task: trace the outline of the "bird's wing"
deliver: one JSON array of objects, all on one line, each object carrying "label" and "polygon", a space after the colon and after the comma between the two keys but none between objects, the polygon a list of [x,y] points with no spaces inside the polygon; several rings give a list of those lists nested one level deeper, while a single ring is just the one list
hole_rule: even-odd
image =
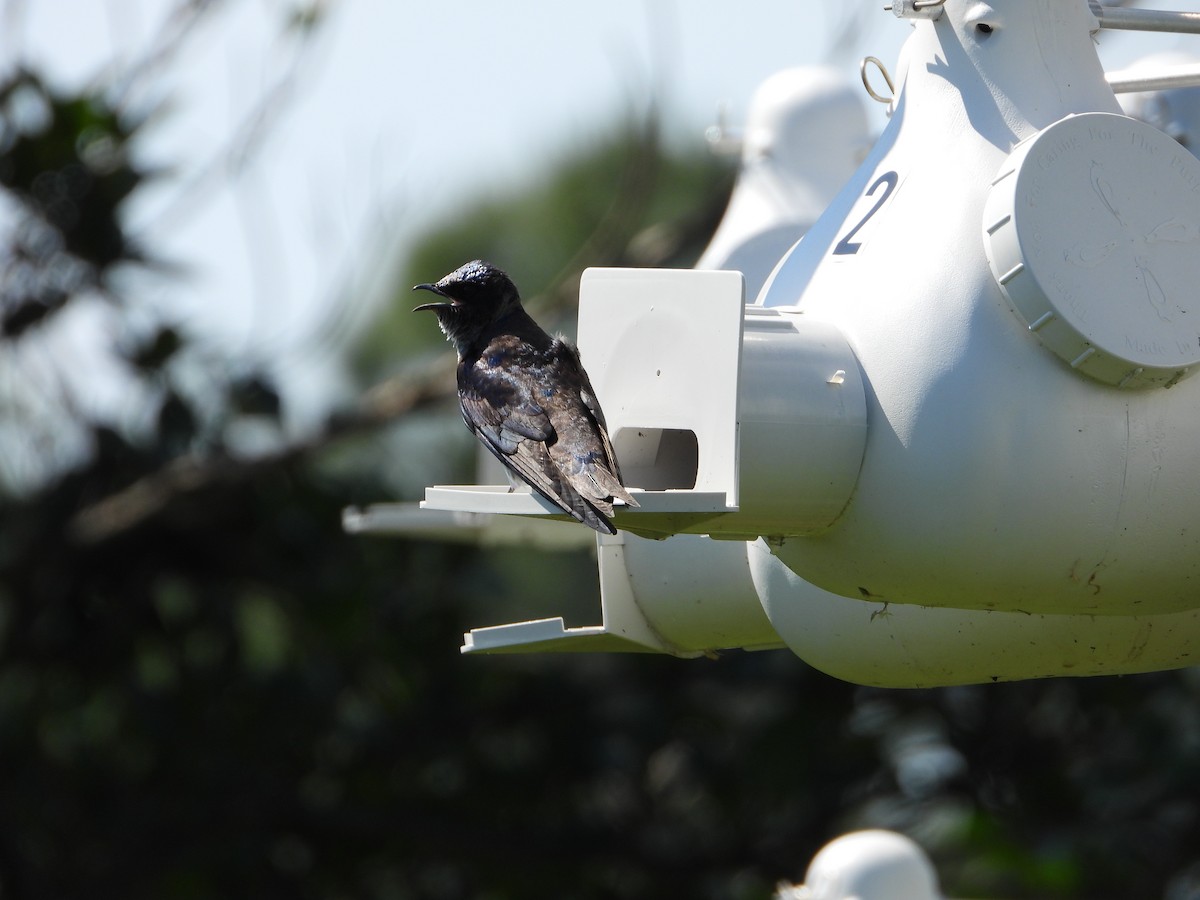
[{"label": "bird's wing", "polygon": [[586,371],[583,367],[576,346],[563,342],[580,375],[580,398],[592,419],[599,437],[604,457],[602,464],[586,466],[587,473],[590,478],[603,493],[603,498],[616,497],[635,508],[640,504],[625,490],[617,458],[609,437],[604,416]]},{"label": "bird's wing", "polygon": [[576,489],[551,458],[546,445],[556,440],[556,433],[543,407],[536,402],[527,386],[501,368],[464,367],[458,379],[461,409],[467,426],[478,435],[486,448],[539,494],[577,520],[599,531],[614,535],[615,529]]}]

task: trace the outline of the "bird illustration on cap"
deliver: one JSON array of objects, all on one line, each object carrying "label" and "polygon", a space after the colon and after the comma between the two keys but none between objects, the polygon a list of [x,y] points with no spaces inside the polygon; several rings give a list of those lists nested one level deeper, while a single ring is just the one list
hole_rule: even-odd
[{"label": "bird illustration on cap", "polygon": [[413,311],[434,310],[442,330],[456,349],[458,394],[464,422],[489,451],[531,488],[575,519],[602,533],[616,534],[611,518],[615,498],[632,507],[639,506],[623,485],[602,412],[576,348],[563,339],[550,337],[524,310],[516,287],[505,272],[479,259],[463,265],[435,283],[417,284],[413,289],[434,292],[440,299],[416,307]]}]

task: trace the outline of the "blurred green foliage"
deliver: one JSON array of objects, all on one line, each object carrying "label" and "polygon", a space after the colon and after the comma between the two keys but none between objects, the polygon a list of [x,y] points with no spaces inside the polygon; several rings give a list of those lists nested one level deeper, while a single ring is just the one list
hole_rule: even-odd
[{"label": "blurred green foliage", "polygon": [[133,167],[126,152],[137,126],[121,119],[95,96],[66,97],[55,94],[30,72],[18,70],[0,86],[0,184],[16,202],[12,208],[12,222],[0,272],[3,305],[0,309],[0,336],[13,339],[62,309],[71,297],[89,289],[105,296],[106,274],[113,266],[140,256],[122,232],[118,219],[120,206],[146,176]]},{"label": "blurred green foliage", "polygon": [[392,298],[354,353],[359,372],[371,376],[394,370],[412,353],[432,345],[444,351],[439,330],[410,316],[412,284],[434,281],[473,258],[483,258],[510,273],[530,308],[548,329],[573,333],[578,277],[583,267],[629,265],[689,266],[698,256],[719,221],[732,186],[732,169],[699,146],[689,153],[666,154],[661,150],[654,123],[629,120],[562,156],[556,165],[540,166],[536,179],[526,185],[506,186],[476,200],[416,243],[400,270]]},{"label": "blurred green foliage", "polygon": [[[586,553],[555,554],[344,536],[340,509],[387,494],[378,472],[323,441],[253,461],[234,458],[186,392],[165,390],[152,434],[132,437],[105,423],[84,421],[93,449],[80,464],[4,501],[0,527],[0,890],[2,898],[539,898],[768,898],[777,879],[796,878],[822,843],[856,826],[892,827],[915,837],[935,856],[947,895],[1046,898],[1200,897],[1200,672],[1192,670],[1131,678],[1041,682],[908,692],[860,688],[825,677],[785,652],[732,653],[712,662],[641,656],[460,658],[457,647],[466,628],[564,608],[579,617],[597,615],[594,563]],[[729,177],[706,163],[670,159],[643,130],[567,163],[528,198],[496,197],[420,248],[396,294],[404,311],[408,281],[431,279],[476,254],[511,267],[530,294],[548,297],[577,265],[681,259],[689,240],[662,240],[721,207]],[[28,72],[23,84],[49,106],[53,125],[4,121],[0,179],[21,216],[36,220],[51,250],[33,259],[11,246],[5,257],[5,315],[31,301],[25,286],[59,283],[62,309],[133,257],[119,232],[121,201],[146,177],[122,154],[120,190],[89,169],[87,130],[99,122],[118,147],[131,136],[99,98],[54,97]],[[266,376],[251,371],[243,380],[214,382],[220,422],[280,415],[279,399]],[[171,361],[190,345],[187,333],[164,327],[129,353],[137,377],[169,385]],[[35,183],[81,165],[92,187],[62,195],[78,209],[48,211]],[[637,160],[638,218],[602,224],[631,160]],[[371,367],[383,366],[405,312],[363,352]],[[0,347],[36,339],[52,308],[6,333]]]}]

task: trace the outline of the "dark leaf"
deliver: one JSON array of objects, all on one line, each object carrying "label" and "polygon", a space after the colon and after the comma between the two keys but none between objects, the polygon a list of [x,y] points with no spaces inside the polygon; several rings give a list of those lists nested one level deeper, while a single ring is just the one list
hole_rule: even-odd
[{"label": "dark leaf", "polygon": [[157,372],[184,346],[184,340],[177,330],[169,326],[164,326],[157,330],[153,336],[135,348],[128,358],[138,368],[148,372]]},{"label": "dark leaf", "polygon": [[69,299],[66,293],[52,290],[37,298],[27,298],[20,301],[13,308],[6,308],[0,321],[0,333],[7,338],[17,338],[30,328],[39,323],[46,317],[62,308]]},{"label": "dark leaf", "polygon": [[191,446],[197,435],[198,422],[192,408],[175,390],[168,390],[160,408],[158,416],[158,439],[167,457],[174,457],[185,453]]},{"label": "dark leaf", "polygon": [[281,411],[281,399],[277,391],[265,375],[258,373],[237,380],[230,386],[230,400],[232,408],[245,415],[259,415],[277,418]]}]

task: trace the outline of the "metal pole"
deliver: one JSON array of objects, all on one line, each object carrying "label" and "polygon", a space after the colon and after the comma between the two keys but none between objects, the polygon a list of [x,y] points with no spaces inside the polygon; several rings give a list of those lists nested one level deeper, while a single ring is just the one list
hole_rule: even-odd
[{"label": "metal pole", "polygon": [[1091,3],[1091,9],[1098,17],[1101,28],[1110,29],[1200,34],[1200,13],[1106,7],[1101,6],[1097,3]]},{"label": "metal pole", "polygon": [[1106,79],[1114,93],[1124,93],[1173,89],[1200,86],[1200,64],[1175,67],[1159,72],[1118,71],[1106,74]]}]

